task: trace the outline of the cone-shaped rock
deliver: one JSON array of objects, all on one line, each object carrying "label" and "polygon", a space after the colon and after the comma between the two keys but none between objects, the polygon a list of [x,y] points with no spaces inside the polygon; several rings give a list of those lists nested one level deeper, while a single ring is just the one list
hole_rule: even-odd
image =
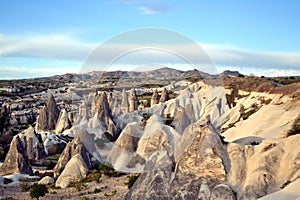
[{"label": "cone-shaped rock", "polygon": [[160,99],[159,96],[158,91],[156,90],[154,90],[151,100],[151,107],[156,104],[158,104]]},{"label": "cone-shaped rock", "polygon": [[62,109],[59,116],[56,127],[56,131],[57,133],[61,133],[65,130],[71,128],[72,125],[71,122],[69,118],[69,113],[65,110],[67,109]]},{"label": "cone-shaped rock", "polygon": [[39,160],[45,158],[47,155],[45,151],[45,150],[42,138],[40,134],[36,133],[35,129],[31,126],[21,134],[19,135],[21,140],[26,148],[27,155],[29,160]]},{"label": "cone-shaped rock", "polygon": [[40,112],[38,117],[37,122],[36,129],[40,131],[43,131],[54,130],[56,126],[59,115],[59,109],[53,96],[54,95],[50,95],[47,100],[46,103]]},{"label": "cone-shaped rock", "polygon": [[[126,196],[125,199],[197,199],[236,199],[235,195],[230,186],[224,183],[227,181],[226,176],[230,166],[229,161],[229,157],[227,153],[226,146],[222,142],[219,135],[209,121],[207,121],[196,124],[192,124],[185,130],[176,147],[176,159],[172,168],[172,160],[161,167],[155,166],[140,175],[139,179],[135,183]],[[173,159],[172,157],[164,156],[163,160]],[[152,163],[156,163],[154,158]],[[167,164],[171,162],[171,166]],[[145,168],[147,169],[147,163]]]},{"label": "cone-shaped rock", "polygon": [[72,180],[77,179],[79,181],[84,178],[85,178],[89,170],[89,166],[87,165],[85,161],[80,154],[77,154],[71,158],[64,169],[61,174],[58,178],[55,184],[56,188],[57,187],[65,188],[69,186]]},{"label": "cone-shaped rock", "polygon": [[124,88],[122,94],[121,109],[122,113],[126,114],[127,113],[129,112],[129,104],[127,92],[126,92]]},{"label": "cone-shaped rock", "polygon": [[84,100],[79,106],[78,110],[78,114],[75,121],[75,124],[79,124],[83,122],[86,122],[88,119],[88,106],[86,102],[86,100]]},{"label": "cone-shaped rock", "polygon": [[9,174],[18,173],[33,175],[33,171],[26,152],[26,143],[24,144],[20,138],[19,135],[18,135],[13,138],[13,139],[10,145],[10,148],[3,164],[0,168],[0,174],[1,176]]},{"label": "cone-shaped rock", "polygon": [[166,88],[163,89],[163,90],[159,101],[163,103],[164,102],[168,101],[169,99],[169,94]]},{"label": "cone-shaped rock", "polygon": [[137,95],[135,89],[132,89],[130,93],[129,100],[129,111],[132,112],[136,110],[137,110],[138,106],[138,102]]},{"label": "cone-shaped rock", "polygon": [[108,129],[111,120],[112,122],[113,120],[112,113],[108,103],[107,96],[105,92],[103,92],[96,96],[96,106],[95,108],[98,115],[99,120],[104,123],[105,128]]},{"label": "cone-shaped rock", "polygon": [[86,166],[90,169],[92,165],[91,161],[92,157],[102,163],[102,159],[100,155],[96,149],[94,142],[90,134],[84,130],[79,130],[76,136],[72,141],[68,143],[60,157],[55,167],[54,168],[54,176],[57,177],[60,175],[65,168],[70,159],[77,154],[79,154],[82,158]]}]

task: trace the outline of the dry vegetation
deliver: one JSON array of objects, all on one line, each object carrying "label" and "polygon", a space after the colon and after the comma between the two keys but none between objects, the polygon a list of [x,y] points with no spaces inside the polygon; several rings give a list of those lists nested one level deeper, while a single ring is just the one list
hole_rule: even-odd
[{"label": "dry vegetation", "polygon": [[238,87],[238,89],[248,91],[266,92],[271,93],[277,94],[292,95],[295,97],[300,95],[300,78],[294,78],[296,77],[291,78],[287,77],[277,78],[252,77],[251,77],[224,77],[223,80],[225,87],[231,87],[234,85]]}]

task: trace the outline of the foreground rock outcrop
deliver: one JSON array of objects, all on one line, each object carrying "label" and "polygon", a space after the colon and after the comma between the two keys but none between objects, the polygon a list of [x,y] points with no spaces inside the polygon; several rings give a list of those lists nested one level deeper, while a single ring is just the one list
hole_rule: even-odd
[{"label": "foreground rock outcrop", "polygon": [[69,143],[67,145],[65,149],[61,155],[54,169],[54,177],[57,177],[57,180],[55,184],[58,187],[67,188],[72,181],[78,181],[86,177],[86,176],[91,169],[93,163],[103,163],[102,159],[95,146],[93,139],[89,133],[84,130],[79,130],[75,138]]},{"label": "foreground rock outcrop", "polygon": [[[165,154],[164,158],[152,157],[145,167],[149,171],[142,173],[140,177],[128,193],[125,199],[221,199],[235,199],[235,194],[229,185],[223,183],[227,181],[227,174],[229,170],[229,157],[226,150],[226,145],[222,143],[222,141],[219,135],[209,121],[207,121],[190,125],[184,132],[176,147],[176,155],[175,159]],[[163,165],[159,162],[159,164],[155,166],[155,162],[160,160],[164,160]],[[151,169],[146,166],[151,164]]]},{"label": "foreground rock outcrop", "polygon": [[80,154],[76,154],[76,155],[71,158],[71,159],[67,164],[61,174],[58,178],[55,184],[56,188],[57,187],[65,188],[69,186],[72,181],[75,182],[85,178],[90,168]]},{"label": "foreground rock outcrop", "polygon": [[[84,162],[84,166],[88,169],[91,169],[93,160],[97,162],[102,162],[102,159],[100,155],[96,149],[93,139],[89,133],[83,129],[77,131],[77,135],[76,136],[72,141],[68,143],[60,157],[56,165],[53,170],[54,170],[54,177],[59,177],[65,169],[67,165],[67,164],[76,154],[80,155],[80,159]],[[70,168],[66,171],[71,170]]]},{"label": "foreground rock outcrop", "polygon": [[13,138],[13,139],[11,143],[9,151],[2,166],[0,168],[0,176],[6,175],[8,174],[19,173],[24,174],[33,175],[33,173],[32,168],[27,155],[27,148],[26,143],[23,143],[19,135],[18,135]]},{"label": "foreground rock outcrop", "polygon": [[228,151],[231,162],[231,168],[228,177],[228,181],[236,190],[240,199],[244,196],[249,196],[254,198],[258,198],[279,190],[285,187],[289,184],[300,178],[300,149],[299,145],[300,139],[300,134],[279,140],[265,140],[254,148],[252,145],[242,145],[233,143],[228,146]]}]

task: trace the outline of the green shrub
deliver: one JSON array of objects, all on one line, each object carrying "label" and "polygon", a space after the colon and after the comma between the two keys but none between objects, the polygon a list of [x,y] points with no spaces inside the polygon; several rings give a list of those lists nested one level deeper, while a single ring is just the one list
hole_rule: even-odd
[{"label": "green shrub", "polygon": [[51,161],[46,164],[46,169],[49,170],[53,169],[54,168],[56,164],[51,160],[49,160]]},{"label": "green shrub", "polygon": [[95,182],[99,183],[101,173],[96,169],[93,169],[95,170],[91,170],[93,171],[87,175],[82,181],[83,182],[88,183],[86,182],[91,182],[95,181]]},{"label": "green shrub", "polygon": [[131,175],[133,176],[128,176],[128,182],[123,183],[126,185],[127,185],[128,189],[130,189],[134,184],[137,179],[138,179],[139,175]]},{"label": "green shrub", "polygon": [[114,190],[110,192],[112,193],[110,194],[104,193],[104,196],[107,197],[111,197],[115,195],[116,195],[117,191],[118,190]]},{"label": "green shrub", "polygon": [[21,182],[20,185],[22,192],[26,192],[30,190],[31,186],[29,182]]},{"label": "green shrub", "polygon": [[72,178],[70,183],[69,186],[70,187],[74,187],[78,192],[86,188],[87,187],[85,183],[83,183],[83,181],[78,178],[74,177],[75,178]]},{"label": "green shrub", "polygon": [[46,185],[40,184],[35,183],[32,187],[30,191],[30,197],[32,198],[36,198],[38,200],[40,196],[41,197],[45,196],[46,193],[48,193],[48,187],[47,189]]},{"label": "green shrub", "polygon": [[108,176],[111,177],[119,177],[121,174],[117,172],[111,167],[103,163],[99,165],[99,169],[103,174]]}]

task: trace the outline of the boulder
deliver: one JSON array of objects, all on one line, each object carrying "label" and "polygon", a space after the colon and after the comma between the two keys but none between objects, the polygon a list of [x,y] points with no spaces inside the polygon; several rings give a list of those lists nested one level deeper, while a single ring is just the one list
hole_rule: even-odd
[{"label": "boulder", "polygon": [[49,176],[46,176],[42,178],[38,183],[39,184],[50,185],[54,183],[54,179],[53,178]]}]

